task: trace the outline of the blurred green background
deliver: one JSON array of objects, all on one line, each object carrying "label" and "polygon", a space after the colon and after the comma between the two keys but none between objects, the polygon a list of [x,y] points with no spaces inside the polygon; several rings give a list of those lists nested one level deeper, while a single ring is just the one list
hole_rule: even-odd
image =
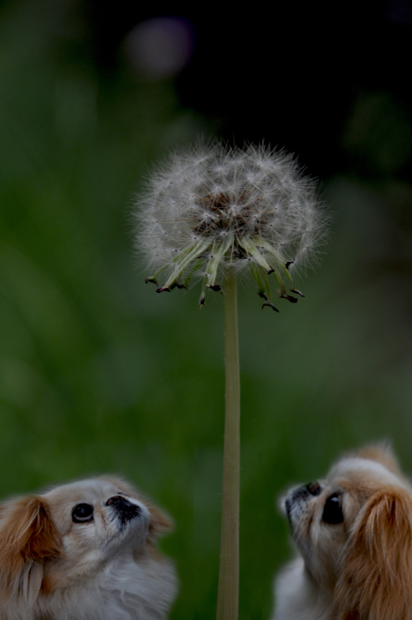
[{"label": "blurred green background", "polygon": [[[330,243],[318,268],[297,280],[307,297],[296,305],[280,304],[280,314],[261,310],[254,284],[242,281],[239,304],[242,396],[241,619],[268,619],[272,605],[272,578],[290,553],[287,528],[274,500],[288,484],[320,477],[339,452],[377,439],[390,438],[405,468],[412,471],[412,357],[412,185],[412,105],[407,95],[402,64],[411,39],[412,7],[406,2],[377,5],[368,31],[365,14],[352,20],[350,3],[343,21],[353,45],[347,62],[326,47],[334,38],[334,16],[327,16],[326,40],[319,40],[318,56],[304,57],[317,17],[299,16],[307,37],[298,47],[299,69],[280,54],[270,37],[263,58],[255,45],[267,20],[263,14],[237,16],[238,58],[224,22],[211,25],[211,16],[184,14],[176,37],[186,37],[186,53],[171,67],[142,54],[147,30],[128,32],[148,18],[170,15],[170,7],[128,11],[122,2],[103,18],[98,3],[76,1],[17,0],[0,3],[0,494],[5,496],[88,475],[114,471],[130,479],[172,515],[177,527],[161,546],[176,561],[181,579],[181,594],[170,617],[174,619],[211,619],[215,613],[218,565],[224,393],[222,303],[220,294],[210,295],[204,310],[198,311],[198,290],[156,296],[154,287],[144,284],[145,268],[133,255],[130,216],[134,197],[151,166],[175,146],[213,135],[239,142],[263,139],[295,151],[310,173],[320,178],[322,195],[333,217]],[[290,14],[280,14],[276,30],[291,32]],[[380,44],[357,57],[363,38]],[[328,72],[314,61],[326,55],[331,63]],[[384,63],[389,47],[398,64]],[[248,20],[252,20],[248,39],[243,37]],[[116,35],[108,38],[110,19]]]}]

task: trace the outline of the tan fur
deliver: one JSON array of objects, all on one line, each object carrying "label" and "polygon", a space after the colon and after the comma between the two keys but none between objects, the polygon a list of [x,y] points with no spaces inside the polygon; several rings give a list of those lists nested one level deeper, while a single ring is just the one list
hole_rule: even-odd
[{"label": "tan fur", "polygon": [[24,564],[31,561],[43,562],[49,559],[59,557],[62,553],[62,538],[55,525],[51,519],[47,505],[40,497],[31,496],[14,502],[7,512],[3,512],[3,524],[1,529],[0,550],[0,569],[12,578],[12,575],[21,571]]},{"label": "tan fur", "polygon": [[412,500],[408,491],[389,488],[377,492],[367,501],[360,514],[352,535],[349,539],[342,572],[336,586],[336,604],[337,618],[377,618],[384,620],[405,619],[412,602],[412,532],[411,528]]},{"label": "tan fur", "polygon": [[366,446],[351,454],[369,460],[380,462],[389,470],[399,476],[402,476],[402,474],[397,460],[392,450],[391,445],[387,442],[381,442],[383,443]]},{"label": "tan fur", "polygon": [[[283,571],[277,581],[277,607],[273,620],[412,620],[412,487],[400,471],[397,462],[388,446],[370,446],[347,455],[335,464],[326,479],[320,482],[320,493],[313,495],[291,491],[286,500],[294,539],[301,557]],[[332,495],[338,496],[342,509],[342,521],[336,523],[324,522],[324,507]]]}]

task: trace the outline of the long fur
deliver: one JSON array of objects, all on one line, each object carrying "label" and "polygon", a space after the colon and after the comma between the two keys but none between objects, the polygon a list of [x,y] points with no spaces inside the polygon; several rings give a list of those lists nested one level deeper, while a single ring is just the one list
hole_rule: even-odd
[{"label": "long fur", "polygon": [[[0,620],[165,620],[177,592],[177,582],[173,565],[156,550],[155,543],[159,534],[171,528],[170,520],[157,508],[145,500],[129,485],[118,479],[109,478],[90,480],[59,487],[45,494],[10,500],[0,505]],[[85,523],[76,523],[72,517],[74,505],[86,502],[94,507],[93,519]],[[127,503],[137,507],[138,518],[125,517],[109,499],[121,493]]]},{"label": "long fur", "polygon": [[[412,620],[412,487],[400,471],[395,458],[388,447],[372,446],[344,457],[334,466],[324,481],[320,481],[320,492],[315,495],[294,489],[287,496],[286,503],[294,540],[299,554],[296,560],[282,571],[276,582],[276,609],[272,620]],[[323,520],[324,506],[333,493],[338,495],[342,510],[342,523],[328,523]]]},{"label": "long fur", "polygon": [[411,529],[412,501],[409,493],[402,489],[387,488],[374,494],[366,503],[360,514],[353,533],[349,539],[341,574],[336,585],[336,605],[337,617],[342,619],[357,618],[378,618],[382,620],[406,619],[412,602],[412,533]]}]

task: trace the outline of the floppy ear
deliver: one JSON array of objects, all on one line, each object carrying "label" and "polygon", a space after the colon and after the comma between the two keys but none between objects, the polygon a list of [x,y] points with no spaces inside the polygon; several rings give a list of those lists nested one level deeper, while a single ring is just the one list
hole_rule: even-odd
[{"label": "floppy ear", "polygon": [[29,601],[34,600],[40,589],[43,576],[43,567],[46,560],[62,556],[62,538],[51,518],[47,504],[41,497],[31,496],[3,505],[2,510],[2,522],[0,530],[0,577],[5,587],[13,594],[21,594]]},{"label": "floppy ear", "polygon": [[173,528],[173,524],[169,517],[164,514],[161,510],[154,506],[150,503],[146,502],[146,504],[150,512],[151,518],[150,522],[149,529],[150,534],[155,535],[165,533],[169,531]]},{"label": "floppy ear", "polygon": [[336,618],[340,620],[359,620],[370,618],[377,620],[392,620],[396,618],[406,618],[411,606],[412,586],[412,500],[407,490],[390,488],[374,494],[362,509],[348,544],[346,553],[342,560],[344,564],[342,573],[336,585]]}]

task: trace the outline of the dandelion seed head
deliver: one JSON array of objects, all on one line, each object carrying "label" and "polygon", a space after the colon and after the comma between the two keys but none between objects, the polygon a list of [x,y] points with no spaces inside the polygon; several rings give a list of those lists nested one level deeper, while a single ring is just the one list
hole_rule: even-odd
[{"label": "dandelion seed head", "polygon": [[161,279],[162,288],[169,289],[179,282],[186,285],[195,278],[203,278],[203,290],[207,287],[217,289],[229,265],[239,271],[251,270],[259,286],[260,294],[269,299],[270,293],[267,275],[274,272],[283,297],[285,289],[283,282],[285,278],[291,280],[290,271],[300,264],[306,267],[317,254],[327,235],[327,218],[317,197],[316,184],[313,180],[303,176],[293,156],[282,151],[273,150],[263,145],[249,145],[245,149],[227,148],[216,142],[172,154],[151,176],[137,201],[135,210],[136,226],[135,245],[138,252],[144,255],[155,275],[152,280]]}]

